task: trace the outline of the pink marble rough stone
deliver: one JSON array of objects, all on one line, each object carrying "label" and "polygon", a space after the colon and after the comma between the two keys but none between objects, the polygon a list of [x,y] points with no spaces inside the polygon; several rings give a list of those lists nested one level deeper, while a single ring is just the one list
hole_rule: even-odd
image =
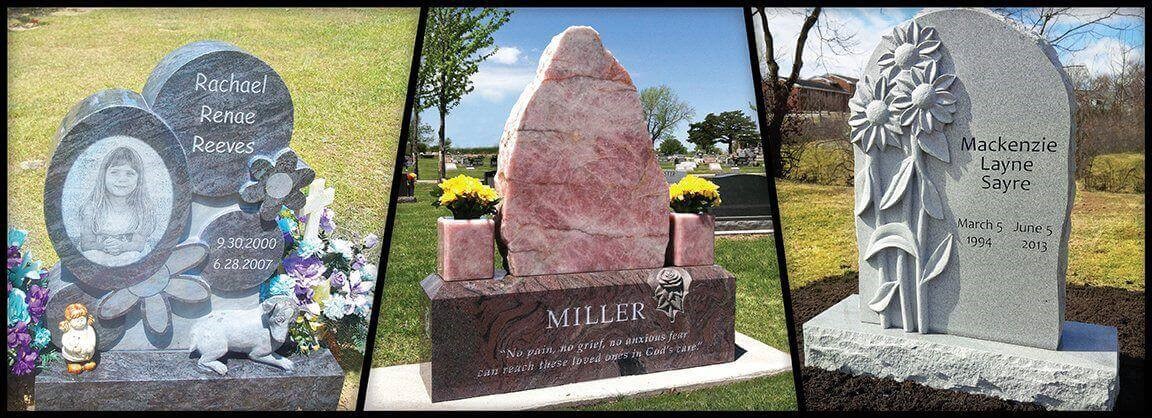
[{"label": "pink marble rough stone", "polygon": [[710,214],[695,214],[671,213],[669,217],[670,221],[670,240],[667,253],[668,263],[674,266],[706,266],[714,264],[714,243],[715,217]]},{"label": "pink marble rough stone", "polygon": [[576,26],[554,37],[541,58],[536,77],[520,96],[507,122],[500,143],[496,184],[503,199],[497,221],[502,254],[506,255],[510,273],[519,276],[589,272],[662,267],[668,239],[668,188],[657,162],[637,91],[626,71],[602,44],[598,33],[590,27]]},{"label": "pink marble rough stone", "polygon": [[494,258],[494,222],[490,219],[457,220],[449,217],[440,217],[437,222],[438,241],[437,272],[445,281],[488,279],[493,278],[494,272],[493,262]]}]

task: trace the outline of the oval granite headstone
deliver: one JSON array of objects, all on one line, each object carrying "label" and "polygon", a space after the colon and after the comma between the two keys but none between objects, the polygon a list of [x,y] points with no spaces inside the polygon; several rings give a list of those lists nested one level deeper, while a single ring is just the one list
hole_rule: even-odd
[{"label": "oval granite headstone", "polygon": [[150,109],[139,94],[123,89],[111,89],[95,93],[73,107],[62,123],[56,136],[57,145],[47,172],[44,200],[45,219],[50,238],[63,264],[81,283],[102,290],[122,289],[141,282],[163,267],[173,248],[183,237],[189,209],[190,195],[187,163],[182,149],[171,129]]},{"label": "oval granite headstone", "polygon": [[198,41],[179,48],[164,57],[151,74],[143,90],[143,96],[176,133],[188,156],[192,183],[196,194],[214,197],[236,194],[247,179],[249,161],[258,156],[268,157],[288,146],[293,128],[293,105],[287,86],[276,72],[260,59],[228,43],[217,41]]},{"label": "oval granite headstone", "polygon": [[201,238],[208,247],[208,258],[204,268],[200,275],[214,290],[235,291],[251,289],[259,286],[280,266],[284,253],[284,237],[274,222],[262,222],[257,214],[249,214],[238,210],[221,215],[207,226]]},{"label": "oval granite headstone", "polygon": [[1054,50],[1044,40],[985,10],[952,9],[924,12],[886,36],[873,55],[851,103],[856,167],[856,222],[860,264],[861,319],[911,331],[944,333],[1050,349],[1058,348],[1063,324],[1065,272],[1074,187],[1074,94]]}]

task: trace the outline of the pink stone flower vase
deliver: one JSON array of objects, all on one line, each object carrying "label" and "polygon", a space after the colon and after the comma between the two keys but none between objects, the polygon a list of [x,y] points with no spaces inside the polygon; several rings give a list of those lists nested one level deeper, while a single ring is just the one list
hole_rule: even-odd
[{"label": "pink stone flower vase", "polygon": [[669,243],[666,255],[666,264],[673,266],[709,266],[714,264],[714,241],[715,217],[710,214],[670,213],[670,232]]},{"label": "pink stone flower vase", "polygon": [[494,278],[494,234],[495,228],[493,219],[478,219],[458,220],[451,217],[440,217],[437,222],[438,238],[437,273],[446,281],[460,281]]}]

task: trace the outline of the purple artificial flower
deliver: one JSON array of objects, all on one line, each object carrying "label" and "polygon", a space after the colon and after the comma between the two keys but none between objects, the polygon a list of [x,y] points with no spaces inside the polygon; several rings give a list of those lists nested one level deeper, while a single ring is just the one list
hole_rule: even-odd
[{"label": "purple artificial flower", "polygon": [[379,238],[377,235],[370,233],[363,239],[363,245],[365,249],[372,248],[379,243]]},{"label": "purple artificial flower", "polygon": [[303,287],[298,284],[295,286],[294,291],[300,305],[304,305],[312,302],[312,299],[314,291],[311,287]]},{"label": "purple artificial flower", "polygon": [[17,353],[17,357],[12,367],[12,373],[16,375],[26,375],[31,373],[35,370],[39,355],[38,351],[27,346],[24,346],[19,349]]},{"label": "purple artificial flower", "polygon": [[327,234],[331,234],[335,231],[336,227],[334,222],[334,218],[335,214],[333,210],[329,208],[324,208],[320,216],[319,225],[322,231],[323,231]]},{"label": "purple artificial flower", "polygon": [[21,347],[28,347],[31,342],[31,335],[27,327],[27,323],[22,321],[21,321],[8,328],[7,337],[7,347],[10,349]]},{"label": "purple artificial flower", "polygon": [[283,232],[283,238],[285,242],[285,248],[292,248],[295,242],[295,238],[293,234],[290,232]]},{"label": "purple artificial flower", "polygon": [[342,288],[346,282],[347,278],[346,274],[338,270],[330,275],[330,287],[338,289]]},{"label": "purple artificial flower", "polygon": [[11,269],[22,264],[23,258],[19,246],[9,246],[7,254],[7,269]]},{"label": "purple artificial flower", "polygon": [[297,254],[293,253],[283,261],[283,266],[286,274],[296,279],[297,286],[306,287],[311,287],[321,278],[326,268],[319,257],[301,257]]},{"label": "purple artificial flower", "polygon": [[27,293],[28,309],[32,322],[38,322],[45,311],[49,296],[49,288],[37,285],[31,285]]},{"label": "purple artificial flower", "polygon": [[358,270],[368,262],[365,256],[361,253],[357,253],[351,266],[352,270]]}]

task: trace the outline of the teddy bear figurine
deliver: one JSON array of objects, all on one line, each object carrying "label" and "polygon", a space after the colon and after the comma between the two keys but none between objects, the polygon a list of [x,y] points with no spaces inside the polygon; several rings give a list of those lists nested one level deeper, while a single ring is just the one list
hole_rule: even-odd
[{"label": "teddy bear figurine", "polygon": [[85,371],[92,371],[96,366],[96,362],[92,360],[96,349],[96,335],[92,324],[95,320],[88,312],[86,306],[80,303],[74,303],[67,306],[64,313],[65,320],[59,323],[59,328],[63,333],[61,339],[61,353],[67,364],[67,372],[73,374],[79,374]]}]

